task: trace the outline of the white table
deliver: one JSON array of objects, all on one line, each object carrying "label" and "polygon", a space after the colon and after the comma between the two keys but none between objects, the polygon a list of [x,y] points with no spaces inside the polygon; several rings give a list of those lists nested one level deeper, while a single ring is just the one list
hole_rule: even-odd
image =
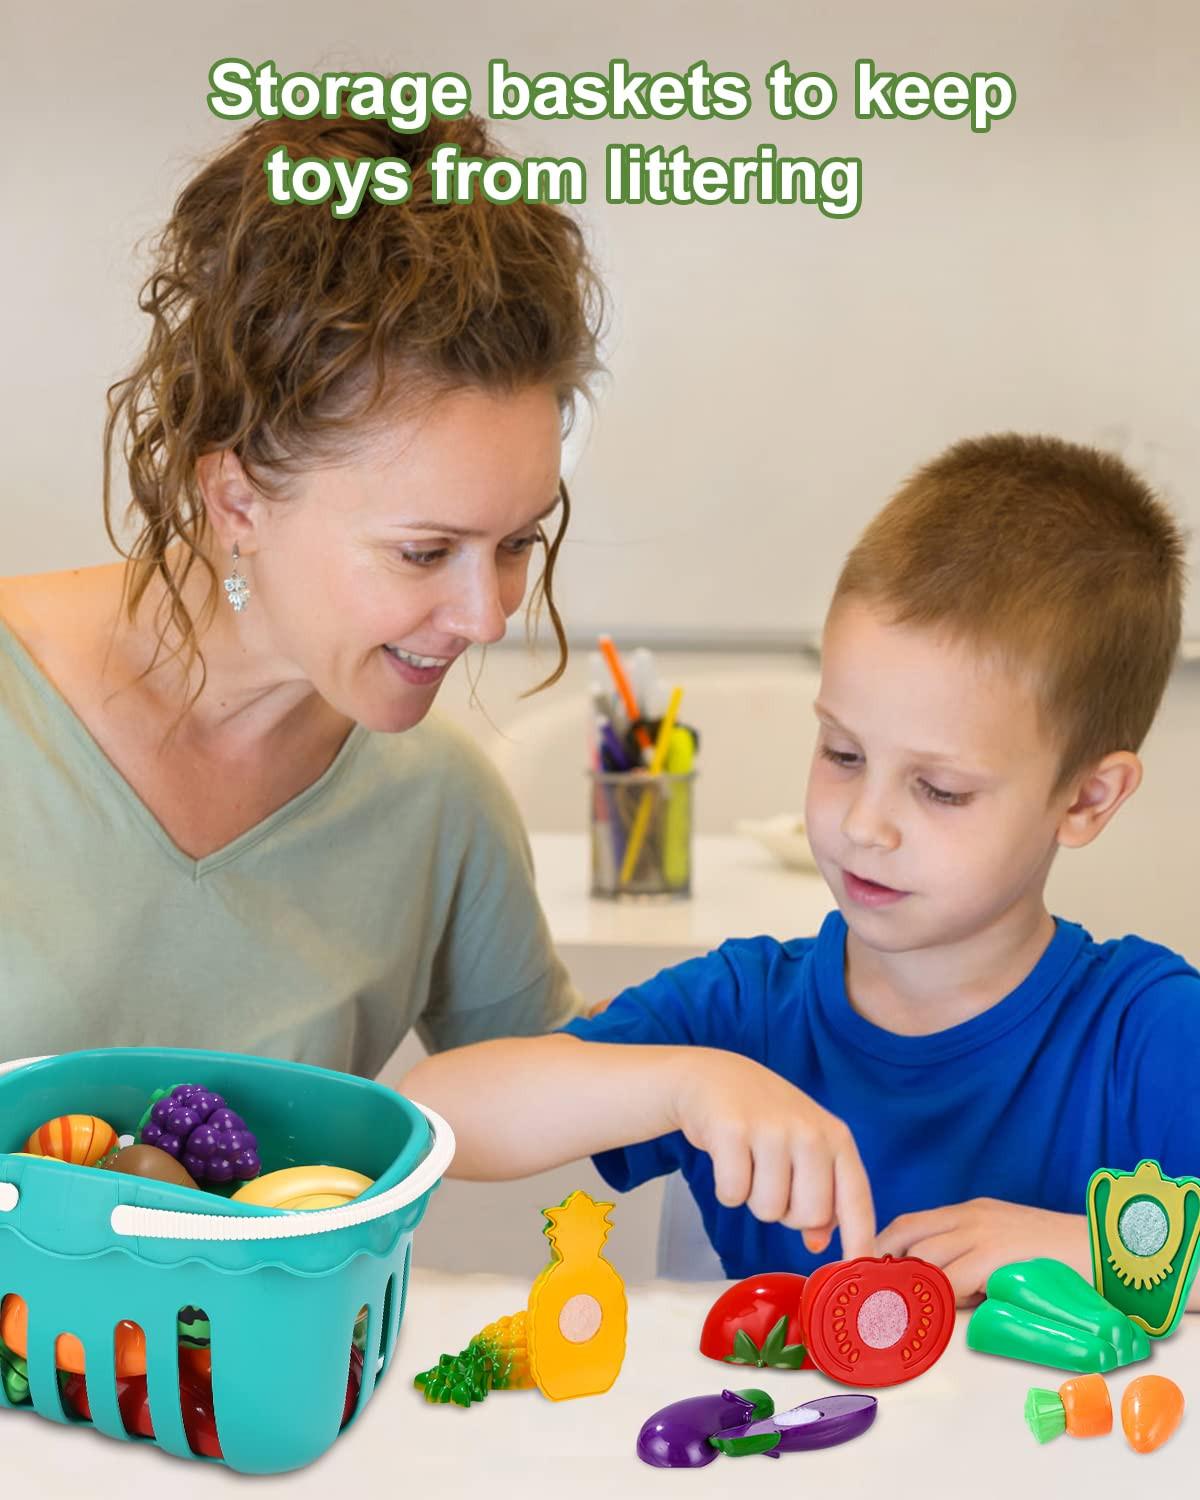
[{"label": "white table", "polygon": [[[0,1413],[5,1470],[11,1482],[49,1500],[120,1495],[126,1500],[277,1494],[293,1497],[420,1497],[424,1500],[516,1496],[529,1500],[603,1500],[690,1494],[710,1496],[803,1495],[898,1500],[1079,1496],[1094,1500],[1191,1495],[1200,1453],[1200,1425],[1189,1415],[1166,1447],[1147,1457],[1131,1452],[1120,1429],[1097,1440],[1062,1438],[1040,1447],[1025,1428],[1021,1409],[1029,1386],[1057,1387],[1066,1373],[970,1353],[965,1347],[963,1314],[945,1356],[927,1374],[903,1386],[878,1391],[879,1415],[871,1431],[847,1446],[777,1459],[719,1457],[699,1475],[676,1476],[641,1464],[633,1451],[644,1418],[671,1401],[729,1386],[757,1386],[771,1392],[780,1411],[832,1388],[814,1372],[781,1372],[717,1365],[696,1349],[702,1320],[719,1287],[659,1283],[629,1288],[629,1338],[624,1370],[605,1396],[554,1404],[533,1391],[496,1393],[471,1410],[427,1405],[411,1387],[411,1377],[498,1315],[524,1306],[530,1280],[415,1271],[394,1365],[353,1428],[318,1463],[291,1475],[249,1482],[221,1468],[169,1459],[153,1448],[115,1442],[84,1430],[64,1430],[27,1413]],[[1127,1382],[1148,1368],[1177,1380],[1189,1398],[1200,1401],[1200,1318],[1192,1317],[1145,1362],[1107,1377],[1116,1410]]]},{"label": "white table", "polygon": [[815,934],[834,902],[823,880],[816,874],[785,868],[753,840],[740,836],[698,836],[694,848],[693,894],[689,899],[647,898],[596,899],[589,895],[589,840],[584,834],[533,834],[531,839],[539,894],[555,943],[585,996],[597,1001],[665,966],[711,950],[728,938],[765,934],[783,939]]}]

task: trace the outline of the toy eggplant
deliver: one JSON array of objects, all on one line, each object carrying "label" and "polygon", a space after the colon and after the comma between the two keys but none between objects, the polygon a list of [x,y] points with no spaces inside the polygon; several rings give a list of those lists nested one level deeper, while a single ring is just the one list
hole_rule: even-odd
[{"label": "toy eggplant", "polygon": [[719,1451],[709,1443],[710,1436],[771,1416],[775,1403],[766,1392],[754,1388],[686,1398],[661,1409],[646,1420],[638,1434],[636,1450],[641,1461],[655,1467],[701,1467],[715,1460]]},{"label": "toy eggplant", "polygon": [[817,1398],[785,1411],[727,1429],[710,1437],[709,1442],[714,1450],[733,1456],[761,1453],[774,1458],[791,1451],[809,1451],[845,1443],[861,1435],[873,1424],[877,1410],[876,1397],[858,1394],[837,1394]]}]

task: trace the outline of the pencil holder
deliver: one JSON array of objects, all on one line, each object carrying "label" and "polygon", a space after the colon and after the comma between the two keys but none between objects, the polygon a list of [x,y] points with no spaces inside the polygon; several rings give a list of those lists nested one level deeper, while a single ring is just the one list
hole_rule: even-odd
[{"label": "pencil holder", "polygon": [[691,894],[692,870],[694,772],[679,774],[620,773],[593,771],[589,773],[591,785],[591,895],[616,899],[630,897],[686,897]]},{"label": "pencil holder", "polygon": [[[79,1424],[82,1415],[58,1366],[84,1367],[90,1425],[112,1438],[130,1440],[130,1415],[142,1437],[181,1459],[203,1453],[245,1473],[278,1473],[307,1464],[328,1448],[368,1401],[390,1362],[406,1302],[412,1235],[454,1149],[446,1122],[376,1082],[302,1064],[210,1051],[121,1047],[74,1053],[0,1067],[0,1230],[0,1292],[21,1298],[20,1349],[6,1349],[0,1408],[16,1405],[61,1424]],[[344,1164],[374,1179],[371,1187],[341,1206],[305,1211],[255,1206],[169,1182],[16,1153],[42,1122],[80,1111],[127,1129],[159,1087],[197,1080],[239,1106],[256,1132],[264,1172],[321,1162]],[[181,1406],[193,1377],[185,1370],[180,1331],[185,1325],[196,1334],[211,1383],[208,1443],[194,1448]],[[136,1381],[121,1378],[121,1339],[139,1344],[141,1411],[127,1411]],[[358,1353],[361,1378],[353,1403],[348,1381]],[[20,1356],[21,1390],[11,1380],[14,1354]],[[65,1333],[87,1363],[65,1353]]]}]

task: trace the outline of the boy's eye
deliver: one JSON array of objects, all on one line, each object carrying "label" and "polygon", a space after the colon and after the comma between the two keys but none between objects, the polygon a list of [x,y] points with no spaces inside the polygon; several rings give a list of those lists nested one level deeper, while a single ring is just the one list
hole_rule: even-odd
[{"label": "boy's eye", "polygon": [[938,788],[922,778],[917,779],[924,795],[931,801],[940,805],[953,806],[961,806],[967,804],[971,799],[971,793],[957,793]]},{"label": "boy's eye", "polygon": [[834,764],[844,768],[856,765],[860,759],[857,753],[836,750],[824,743],[821,747],[821,755]]}]

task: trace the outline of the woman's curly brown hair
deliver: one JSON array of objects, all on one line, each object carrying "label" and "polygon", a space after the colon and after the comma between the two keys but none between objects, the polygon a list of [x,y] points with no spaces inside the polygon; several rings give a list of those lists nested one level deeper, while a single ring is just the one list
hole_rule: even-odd
[{"label": "woman's curly brown hair", "polygon": [[[566,424],[596,369],[605,298],[578,224],[563,209],[539,202],[434,204],[427,162],[440,142],[455,142],[464,156],[492,158],[498,153],[481,120],[470,116],[405,136],[383,122],[331,119],[259,122],[245,130],[186,184],[153,248],[155,260],[138,302],[154,322],[146,352],[130,374],[110,387],[104,437],[104,513],[109,538],[126,559],[125,606],[131,621],[155,575],[164,585],[155,662],[169,635],[187,670],[199,659],[199,697],[204,681],[199,635],[217,607],[219,580],[203,548],[209,521],[195,475],[196,459],[207,452],[232,449],[254,483],[270,495],[272,481],[338,455],[352,429],[404,403],[471,386],[503,394],[543,382],[555,387]],[[326,206],[279,205],[269,199],[263,160],[279,144],[293,157],[402,158],[409,164],[411,195],[402,205],[381,205],[368,196],[355,216],[336,220]],[[560,523],[552,541],[542,532],[545,567],[530,599],[530,615],[545,600],[558,644],[559,663],[540,688],[562,676],[568,650],[553,592],[554,566],[570,514],[564,485]],[[128,549],[118,541],[113,523],[112,468],[116,432],[122,424],[131,497],[127,517],[140,529]],[[199,619],[191,618],[183,587],[197,563],[209,574],[209,593]]]}]

